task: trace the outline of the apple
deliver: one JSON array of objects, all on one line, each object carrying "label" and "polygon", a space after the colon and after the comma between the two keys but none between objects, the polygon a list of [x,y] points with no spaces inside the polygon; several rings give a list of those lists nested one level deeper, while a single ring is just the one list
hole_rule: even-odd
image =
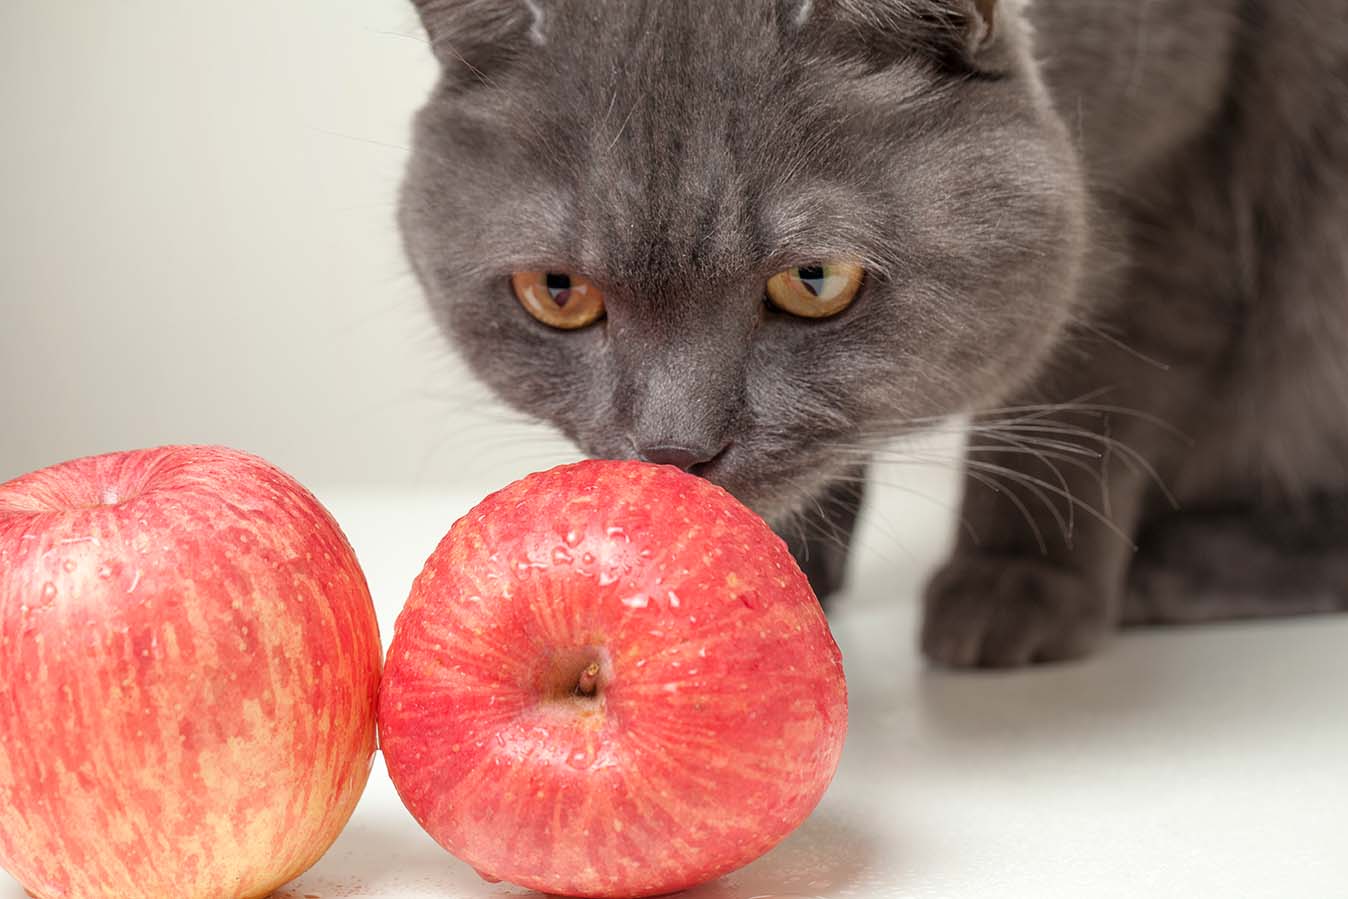
[{"label": "apple", "polygon": [[811,588],[783,543],[765,523],[720,488],[672,467],[594,460],[531,475],[486,499],[453,526],[416,580],[391,642],[379,704],[381,746],[392,779],[407,808],[441,845],[486,876],[548,893],[603,897],[633,897],[668,893],[715,878],[758,858],[798,826],[816,806],[836,771],[846,731],[846,694],[841,657]]},{"label": "apple", "polygon": [[264,896],[313,865],[344,827],[366,783],[375,746],[375,708],[381,659],[377,624],[364,576],[341,530],[313,496],[280,470],[255,457],[221,447],[172,447],[80,459],[30,474],[0,486],[0,864],[39,899],[237,899]]}]

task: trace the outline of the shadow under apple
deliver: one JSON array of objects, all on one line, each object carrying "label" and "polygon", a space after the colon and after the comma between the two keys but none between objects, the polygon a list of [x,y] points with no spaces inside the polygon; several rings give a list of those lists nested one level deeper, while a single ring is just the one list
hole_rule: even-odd
[{"label": "shadow under apple", "polygon": [[[486,899],[514,896],[539,896],[543,895],[506,884],[489,884],[423,834],[413,836],[403,829],[378,827],[371,822],[353,822],[323,862],[307,874],[272,895],[271,899],[360,899],[390,895],[479,897]],[[768,854],[742,869],[694,889],[672,895],[685,899],[802,899],[847,893],[865,880],[874,863],[872,841],[838,815],[822,809]]]},{"label": "shadow under apple", "polygon": [[849,894],[869,880],[876,863],[874,843],[865,832],[842,816],[825,808],[820,808],[800,827],[769,853],[744,868],[704,885],[675,895],[681,899],[811,899],[815,897]]}]

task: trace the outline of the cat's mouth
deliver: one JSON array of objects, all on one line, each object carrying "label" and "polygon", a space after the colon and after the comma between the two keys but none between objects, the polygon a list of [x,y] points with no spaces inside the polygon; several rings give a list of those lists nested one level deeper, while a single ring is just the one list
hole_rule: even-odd
[{"label": "cat's mouth", "polygon": [[733,441],[727,443],[724,447],[711,458],[704,461],[693,464],[686,469],[689,473],[716,483],[718,471],[723,474],[727,467],[726,459],[734,445]]},{"label": "cat's mouth", "polygon": [[588,445],[578,444],[592,458],[639,459],[657,464],[671,464],[691,474],[709,481],[724,489],[770,522],[792,516],[806,503],[811,492],[819,488],[826,465],[797,458],[789,461],[766,457],[749,442],[730,440],[710,458],[680,457],[676,454],[640,453],[629,440],[621,446]]}]

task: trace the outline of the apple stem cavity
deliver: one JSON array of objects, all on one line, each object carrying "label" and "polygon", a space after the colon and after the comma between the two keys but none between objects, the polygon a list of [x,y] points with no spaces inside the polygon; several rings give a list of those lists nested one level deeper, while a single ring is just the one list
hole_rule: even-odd
[{"label": "apple stem cavity", "polygon": [[598,683],[601,668],[598,662],[591,662],[581,673],[575,688],[575,695],[583,697],[592,697],[597,693]]}]

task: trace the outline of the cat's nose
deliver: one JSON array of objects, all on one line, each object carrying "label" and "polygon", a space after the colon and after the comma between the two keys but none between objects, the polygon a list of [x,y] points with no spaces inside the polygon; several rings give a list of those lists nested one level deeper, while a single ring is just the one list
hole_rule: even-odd
[{"label": "cat's nose", "polygon": [[638,454],[642,460],[650,463],[673,465],[685,471],[689,471],[716,458],[723,451],[724,447],[694,447],[678,445],[658,445],[646,447],[638,447]]}]

